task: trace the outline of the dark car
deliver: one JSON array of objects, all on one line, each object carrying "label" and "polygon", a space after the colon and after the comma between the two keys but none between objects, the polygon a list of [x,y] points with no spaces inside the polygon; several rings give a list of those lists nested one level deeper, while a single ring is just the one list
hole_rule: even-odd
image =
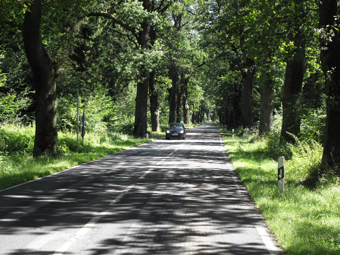
[{"label": "dark car", "polygon": [[186,131],[185,126],[181,123],[170,123],[166,131],[166,139],[174,138],[185,139],[186,137]]}]

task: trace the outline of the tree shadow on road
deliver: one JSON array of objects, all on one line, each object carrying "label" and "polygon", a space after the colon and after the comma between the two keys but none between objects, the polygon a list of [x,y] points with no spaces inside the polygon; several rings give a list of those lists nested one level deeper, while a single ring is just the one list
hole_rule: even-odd
[{"label": "tree shadow on road", "polygon": [[[90,255],[113,254],[190,254],[195,255],[202,254],[229,255],[250,254],[269,254],[256,230],[256,226],[263,224],[263,220],[250,200],[246,191],[232,169],[228,165],[217,134],[205,138],[193,136],[187,141],[168,141],[164,139],[98,160],[10,191],[1,193],[0,230],[5,235],[17,235],[23,230],[36,238],[43,237],[50,233],[62,233],[68,230],[81,228],[100,212],[105,212],[97,223],[96,228],[105,228],[106,236],[99,239],[84,248],[83,253]],[[16,250],[9,254],[33,254],[38,255],[55,253],[42,246],[39,250]],[[115,202],[119,194],[124,194],[120,199]],[[203,146],[210,149],[204,151]],[[127,193],[127,187],[132,187]],[[144,176],[146,170],[150,171]]]}]

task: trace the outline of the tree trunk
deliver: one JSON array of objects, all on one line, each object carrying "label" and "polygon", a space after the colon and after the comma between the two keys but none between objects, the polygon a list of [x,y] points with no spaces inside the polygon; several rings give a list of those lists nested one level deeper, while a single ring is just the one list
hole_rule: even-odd
[{"label": "tree trunk", "polygon": [[176,99],[176,121],[177,123],[181,123],[182,119],[182,110],[181,112],[182,107],[183,93],[184,93],[183,89],[185,81],[185,76],[183,75],[181,75],[181,77],[179,85],[177,88],[177,92],[175,93],[177,94]]},{"label": "tree trunk", "polygon": [[152,131],[156,132],[159,131],[159,107],[158,92],[155,86],[155,71],[152,71],[150,74],[149,86],[150,108],[151,115]]},{"label": "tree trunk", "polygon": [[170,74],[172,81],[172,87],[170,91],[170,98],[169,102],[170,108],[169,119],[169,123],[172,123],[176,122],[177,117],[176,114],[176,94],[178,83],[178,74],[175,66],[172,66],[170,70]]},{"label": "tree trunk", "polygon": [[234,114],[235,112],[232,101],[231,100],[228,104],[227,111],[227,118],[226,125],[231,128],[235,128],[235,114]]},{"label": "tree trunk", "polygon": [[[135,114],[135,124],[133,133],[135,137],[146,137],[147,119],[147,105],[149,82],[149,71],[143,65],[140,72],[141,75],[140,80],[137,85],[136,105]],[[150,33],[150,23],[141,23],[141,30],[138,36],[138,43],[141,47],[142,50],[147,51],[149,47]],[[152,4],[151,0],[143,0],[143,6],[145,10],[151,12]]]},{"label": "tree trunk", "polygon": [[[156,73],[154,69],[150,74],[149,85],[149,89],[150,107],[151,119],[152,131],[154,132],[158,132],[159,130],[159,96],[158,91],[156,87],[155,78]],[[150,28],[150,44],[153,46],[156,40],[156,31],[155,29],[152,25]]]},{"label": "tree trunk", "polygon": [[283,106],[283,116],[281,134],[281,141],[295,142],[294,138],[288,133],[291,133],[297,137],[300,132],[300,125],[301,121],[300,108],[300,99],[302,87],[303,79],[306,69],[306,61],[304,47],[303,49],[295,53],[292,59],[287,61],[284,85],[283,98],[282,102]]},{"label": "tree trunk", "polygon": [[[294,42],[295,49],[288,55],[285,77],[282,103],[283,105],[283,116],[280,142],[286,141],[295,143],[295,139],[289,133],[298,136],[300,132],[301,117],[300,112],[300,100],[303,80],[306,69],[305,42],[306,42],[305,33],[305,28],[301,27],[301,23],[304,23],[306,16],[304,4],[305,0],[294,0],[294,8],[291,14],[294,19],[290,19],[289,25],[290,29],[288,33],[288,38]],[[299,19],[299,22],[295,21]]]},{"label": "tree trunk", "polygon": [[145,137],[146,135],[147,121],[147,101],[148,97],[149,77],[149,73],[146,69],[142,71],[142,76],[144,79],[144,81],[138,83],[137,86],[136,104],[135,113],[135,117],[134,136],[137,137]]},{"label": "tree trunk", "polygon": [[194,121],[196,120],[195,115],[196,115],[195,112],[195,105],[193,105],[192,117],[191,115],[192,119],[191,120],[192,124],[193,124],[197,123]]},{"label": "tree trunk", "polygon": [[181,83],[179,83],[176,89],[176,122],[179,123],[181,122],[181,89],[180,87]]},{"label": "tree trunk", "polygon": [[35,139],[33,155],[38,156],[45,154],[55,153],[57,150],[58,139],[57,130],[57,104],[55,76],[55,71],[52,62],[45,49],[42,43],[40,28],[42,11],[42,5],[41,0],[34,0],[28,7],[26,11],[23,27],[23,37],[26,55],[32,69],[35,79],[35,88],[36,94],[35,103],[36,111],[35,115],[36,123]]},{"label": "tree trunk", "polygon": [[340,134],[339,130],[340,124],[340,34],[338,29],[333,29],[333,27],[340,27],[340,22],[339,18],[340,12],[340,7],[337,3],[337,0],[323,0],[320,4],[320,28],[324,29],[325,33],[332,36],[331,41],[327,36],[327,40],[321,41],[321,58],[322,68],[325,75],[326,95],[327,113],[325,138],[323,156],[322,160],[324,164],[331,166],[340,166]]},{"label": "tree trunk", "polygon": [[183,113],[183,121],[185,124],[189,124],[190,115],[189,114],[188,96],[188,87],[187,89],[189,78],[186,78],[184,83],[183,84],[183,97],[182,101]]},{"label": "tree trunk", "polygon": [[243,106],[242,104],[243,126],[244,128],[248,127],[248,128],[253,126],[253,119],[252,98],[252,94],[254,78],[255,70],[253,61],[248,60],[247,62],[249,62],[247,65],[248,69],[246,75],[245,73],[242,91],[242,98]]},{"label": "tree trunk", "polygon": [[259,134],[261,135],[265,135],[270,132],[272,132],[273,116],[273,104],[275,93],[274,87],[272,83],[272,78],[271,80],[270,75],[266,75],[268,76],[263,80],[262,79],[262,83],[260,86],[261,103],[260,106],[260,121]]}]

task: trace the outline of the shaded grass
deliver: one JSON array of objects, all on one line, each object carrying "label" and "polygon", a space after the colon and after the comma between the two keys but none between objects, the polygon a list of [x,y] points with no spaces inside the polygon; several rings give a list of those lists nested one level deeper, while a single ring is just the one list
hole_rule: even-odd
[{"label": "shaded grass", "polygon": [[[98,159],[102,157],[140,145],[165,136],[165,132],[153,132],[151,138],[147,139],[134,138],[133,136],[121,133],[86,133],[84,141],[84,145],[82,145],[82,139],[79,135],[77,144],[77,135],[73,133],[58,132],[58,154],[54,157],[45,156],[37,158],[32,158],[32,153],[34,142],[34,127],[25,127],[13,125],[8,125],[0,130],[0,189],[4,189],[12,186],[18,184],[54,173],[80,164]],[[187,125],[188,128],[198,125]]]},{"label": "shaded grass", "polygon": [[[32,141],[34,138],[34,133],[33,128],[26,128],[17,128],[10,131],[6,130],[6,140],[5,144],[0,151],[0,189],[4,189],[14,185],[48,175],[59,171],[115,153],[146,143],[158,138],[164,137],[164,134],[159,133],[153,134],[152,138],[148,139],[138,139],[125,134],[115,133],[98,134],[92,133],[86,134],[83,147],[81,137],[77,147],[77,136],[73,133],[58,133],[58,155],[53,157],[48,156],[44,156],[37,158],[33,158],[30,151],[33,147]],[[21,139],[21,134],[27,134],[23,137],[29,142],[31,147],[27,146]],[[10,151],[7,145],[14,143],[16,147],[12,146],[15,150]],[[32,139],[27,139],[28,136]]]},{"label": "shaded grass", "polygon": [[277,148],[278,151],[289,151],[285,165],[286,174],[285,181],[285,197],[277,190],[277,160],[272,159],[277,152],[272,153],[271,150],[276,147],[271,143],[272,149],[268,149],[268,139],[252,139],[240,137],[231,138],[230,133],[224,132],[224,142],[235,169],[248,190],[254,201],[266,219],[267,223],[281,245],[288,254],[317,254],[340,254],[340,189],[339,180],[325,180],[321,182],[312,190],[305,187],[302,183],[321,159],[321,148],[315,144],[308,145],[300,143],[288,149]]}]

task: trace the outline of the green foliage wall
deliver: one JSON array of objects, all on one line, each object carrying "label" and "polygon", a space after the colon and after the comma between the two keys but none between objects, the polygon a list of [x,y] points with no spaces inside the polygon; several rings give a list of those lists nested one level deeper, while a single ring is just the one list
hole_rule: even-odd
[{"label": "green foliage wall", "polygon": [[[155,12],[151,13],[144,12],[140,1],[126,1],[122,3],[115,1],[60,0],[48,2],[44,7],[42,30],[44,44],[56,67],[58,98],[58,129],[76,131],[76,89],[80,87],[80,115],[85,108],[89,131],[100,131],[105,129],[132,132],[135,110],[136,83],[141,79],[139,72],[142,67],[157,72],[156,84],[159,95],[161,123],[167,123],[169,114],[168,91],[172,87],[169,77],[170,60],[174,59],[180,74],[190,77],[188,101],[191,113],[197,113],[203,109],[210,112],[218,111],[221,117],[232,113],[240,118],[236,120],[238,126],[241,122],[241,104],[242,73],[246,72],[245,62],[249,58],[256,62],[256,71],[253,92],[253,111],[255,122],[259,119],[260,104],[259,87],[262,76],[269,74],[274,81],[277,96],[275,100],[276,114],[280,115],[282,88],[285,66],[285,59],[296,46],[288,36],[296,22],[302,22],[309,39],[307,52],[308,68],[305,78],[304,91],[301,103],[303,116],[301,136],[316,139],[321,142],[323,137],[325,109],[322,86],[324,81],[320,74],[318,40],[315,34],[318,7],[316,1],[303,1],[306,12],[304,17],[295,17],[294,1],[223,1],[217,2],[193,1],[175,2],[162,12],[156,9],[161,2],[154,1]],[[0,67],[2,71],[0,78],[0,122],[18,119],[25,122],[34,121],[34,81],[23,49],[21,26],[25,9],[22,1],[1,1],[1,20],[0,44],[1,48]],[[147,51],[141,50],[136,39],[142,21],[150,22],[157,35]],[[272,57],[267,66],[269,53]]]}]

